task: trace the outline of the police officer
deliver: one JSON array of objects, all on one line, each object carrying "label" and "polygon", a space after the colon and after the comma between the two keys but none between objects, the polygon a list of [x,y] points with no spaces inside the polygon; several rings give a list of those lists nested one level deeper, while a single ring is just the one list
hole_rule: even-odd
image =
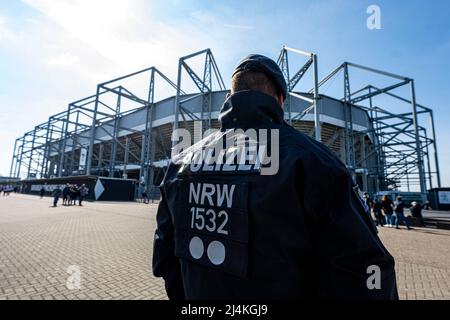
[{"label": "police officer", "polygon": [[274,61],[262,55],[249,55],[238,64],[232,76],[231,91],[223,105],[219,117],[221,129],[172,158],[161,188],[162,198],[158,208],[153,257],[153,271],[155,276],[164,278],[168,297],[173,300],[196,299],[296,299],[301,298],[348,299],[398,299],[393,258],[378,238],[375,227],[344,164],[325,146],[290,126],[284,121],[282,105],[287,95],[287,87],[281,71]]}]

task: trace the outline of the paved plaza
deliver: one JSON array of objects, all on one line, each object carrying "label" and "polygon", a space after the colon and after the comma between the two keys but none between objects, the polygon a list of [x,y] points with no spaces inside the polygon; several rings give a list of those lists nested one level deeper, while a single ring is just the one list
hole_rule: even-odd
[{"label": "paved plaza", "polygon": [[[88,202],[82,207],[63,207],[51,208],[51,198],[40,199],[35,196],[13,194],[8,197],[0,197],[0,299],[166,299],[163,282],[151,275],[152,246],[157,204]],[[399,291],[401,299],[450,299],[450,231],[442,230],[417,228],[411,231],[390,229],[383,228],[380,233],[382,240],[396,259],[396,265]]]}]

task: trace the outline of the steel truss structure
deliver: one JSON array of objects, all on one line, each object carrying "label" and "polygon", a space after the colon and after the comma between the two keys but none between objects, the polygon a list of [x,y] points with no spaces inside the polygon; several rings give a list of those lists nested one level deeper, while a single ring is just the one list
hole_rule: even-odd
[{"label": "steel truss structure", "polygon": [[[217,116],[213,115],[213,94],[227,90],[211,50],[204,50],[179,58],[177,80],[173,82],[155,66],[99,84],[95,94],[69,104],[66,110],[50,117],[47,122],[40,124],[15,141],[10,176],[30,179],[58,177],[77,175],[95,175],[125,178],[131,177],[140,181],[140,193],[145,186],[152,187],[163,173],[161,162],[169,159],[172,145],[170,139],[171,132],[181,126],[198,133],[218,127]],[[289,93],[284,106],[286,121],[332,148],[346,164],[353,177],[366,190],[375,191],[409,187],[416,184],[424,196],[427,188],[434,188],[433,179],[440,188],[440,178],[437,146],[432,109],[417,103],[413,79],[348,62],[343,63],[320,81],[318,77],[318,59],[316,54],[284,46],[280,52],[278,63],[286,79]],[[343,96],[335,99],[343,108],[343,126],[329,126],[324,113],[325,96],[319,93],[321,87],[343,74]],[[173,98],[171,126],[155,125],[155,108],[158,83],[169,87],[168,96]],[[400,81],[385,88],[370,84],[352,92],[349,68],[354,68]],[[393,112],[389,105],[379,106],[374,99],[383,95],[408,105],[410,109],[400,113]],[[367,114],[368,124],[363,128],[355,128],[354,115],[362,110]],[[141,126],[132,128],[124,122],[125,117],[138,114],[143,117]],[[308,59],[298,70],[294,70],[289,60],[291,54]],[[404,97],[391,91],[403,86],[410,86],[410,97]],[[194,101],[201,104],[200,112],[194,112],[186,106]],[[295,91],[300,83],[313,88],[307,92]],[[140,88],[139,93],[128,85],[138,79],[144,79],[137,82]],[[193,59],[201,60],[199,72],[191,63]],[[422,115],[428,116],[429,126],[423,125],[420,121]],[[310,116],[310,127],[305,127],[305,119]],[[297,113],[299,102],[307,104]],[[313,74],[308,80],[307,73]]]},{"label": "steel truss structure", "polygon": [[[349,62],[345,62],[319,82],[319,88],[339,75],[343,73],[343,95],[341,99],[345,106],[345,162],[350,171],[354,175],[359,172],[366,176],[376,177],[377,185],[377,190],[395,189],[404,185],[409,192],[412,185],[418,185],[420,191],[424,196],[427,190],[436,187],[433,183],[433,178],[437,181],[437,187],[441,187],[437,145],[433,113],[432,109],[416,103],[415,83],[413,79]],[[361,152],[357,158],[355,151],[355,137],[362,132],[354,134],[351,105],[357,105],[367,111],[370,117],[371,127],[364,131],[375,145],[374,149],[368,154]],[[370,84],[354,91],[351,90],[350,67],[396,80],[394,84],[380,88]],[[389,111],[390,105],[382,107],[375,103],[374,99],[382,94],[409,106],[403,113],[396,113]],[[409,97],[403,97],[391,91],[405,86],[409,87]],[[426,115],[429,120],[429,128],[419,121],[419,115]],[[368,158],[376,155],[376,163],[371,166],[366,165]],[[433,168],[432,158],[434,158],[434,168]],[[430,155],[430,148],[434,150]]]}]

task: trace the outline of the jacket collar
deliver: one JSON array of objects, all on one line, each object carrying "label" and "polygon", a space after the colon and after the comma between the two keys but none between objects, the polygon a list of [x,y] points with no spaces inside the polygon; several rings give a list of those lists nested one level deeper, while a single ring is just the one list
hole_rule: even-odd
[{"label": "jacket collar", "polygon": [[248,90],[246,91],[240,91],[228,97],[225,101],[220,111],[219,119],[222,129],[241,128],[245,129],[271,123],[283,124],[283,111],[274,98],[261,92]]}]

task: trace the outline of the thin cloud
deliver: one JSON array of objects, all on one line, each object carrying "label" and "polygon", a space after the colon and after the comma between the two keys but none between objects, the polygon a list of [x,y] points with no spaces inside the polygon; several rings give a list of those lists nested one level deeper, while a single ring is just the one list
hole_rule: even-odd
[{"label": "thin cloud", "polygon": [[227,28],[237,29],[241,30],[245,30],[249,31],[254,29],[254,27],[252,26],[246,25],[230,24],[224,24],[223,26]]},{"label": "thin cloud", "polygon": [[9,40],[13,38],[14,37],[13,33],[9,28],[6,19],[0,15],[0,43],[4,41],[5,40]]},{"label": "thin cloud", "polygon": [[64,53],[60,55],[59,56],[48,59],[47,62],[48,65],[54,67],[65,67],[72,66],[76,64],[80,61],[79,57],[69,53]]}]

